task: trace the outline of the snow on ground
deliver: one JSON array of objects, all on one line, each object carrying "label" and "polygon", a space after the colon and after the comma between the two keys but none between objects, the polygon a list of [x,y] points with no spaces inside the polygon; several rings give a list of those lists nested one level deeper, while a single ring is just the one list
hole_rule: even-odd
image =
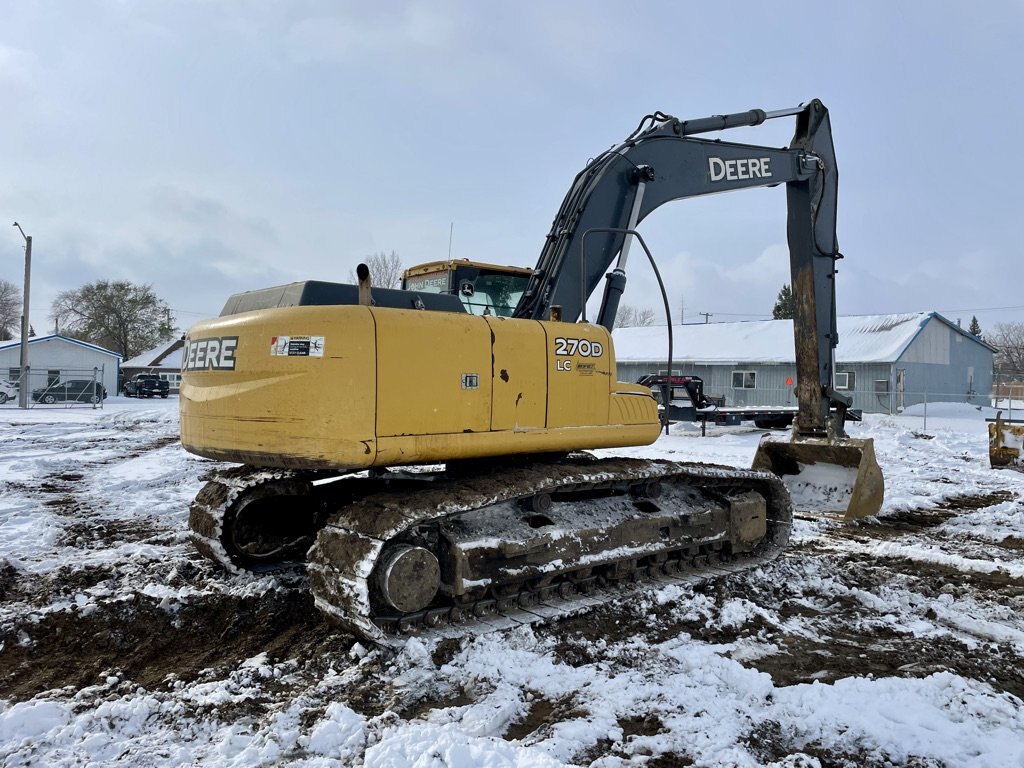
[{"label": "snow on ground", "polygon": [[[395,653],[366,647],[321,621],[299,579],[223,575],[192,552],[185,539],[189,504],[216,463],[189,456],[177,441],[177,402],[110,399],[103,409],[0,410],[0,759],[6,765],[136,765],[595,766],[997,766],[1024,765],[1024,474],[988,468],[985,409],[932,403],[927,411],[872,417],[850,428],[852,436],[873,438],[888,490],[881,514],[858,523],[797,520],[792,545],[778,561],[698,587],[653,584],[649,592],[558,621],[456,641],[409,640]],[[708,428],[679,424],[653,446],[600,452],[749,466],[762,432],[745,427]]]}]

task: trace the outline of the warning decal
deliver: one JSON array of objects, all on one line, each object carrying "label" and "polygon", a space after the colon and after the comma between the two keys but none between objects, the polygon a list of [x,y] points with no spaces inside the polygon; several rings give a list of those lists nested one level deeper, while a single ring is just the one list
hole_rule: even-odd
[{"label": "warning decal", "polygon": [[282,356],[323,357],[325,336],[275,336],[271,338],[270,356]]}]

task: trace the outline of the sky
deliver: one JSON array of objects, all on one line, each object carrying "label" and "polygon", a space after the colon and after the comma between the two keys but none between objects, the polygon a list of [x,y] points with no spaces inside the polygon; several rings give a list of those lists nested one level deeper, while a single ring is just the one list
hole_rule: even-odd
[{"label": "sky", "polygon": [[[0,278],[22,285],[24,241],[12,221],[33,237],[31,320],[37,332],[53,330],[50,307],[57,293],[101,279],[148,283],[173,310],[180,329],[218,313],[231,293],[308,279],[346,282],[355,265],[372,253],[397,251],[406,266],[451,256],[532,267],[571,180],[591,158],[629,135],[645,115],[660,110],[685,119],[752,109],[783,109],[819,97],[830,110],[840,178],[838,312],[846,315],[936,310],[966,326],[975,314],[983,329],[1024,319],[1018,276],[1024,152],[1019,137],[1024,114],[1018,46],[1024,27],[1024,1],[803,3],[673,2],[316,2],[264,0],[0,2],[0,243]],[[766,319],[788,274],[784,188],[751,190],[672,203],[653,213],[640,227],[666,281],[675,322]],[[645,259],[634,250],[624,303],[662,311],[661,300]],[[778,147],[789,142],[792,118],[724,134],[727,140]]]}]

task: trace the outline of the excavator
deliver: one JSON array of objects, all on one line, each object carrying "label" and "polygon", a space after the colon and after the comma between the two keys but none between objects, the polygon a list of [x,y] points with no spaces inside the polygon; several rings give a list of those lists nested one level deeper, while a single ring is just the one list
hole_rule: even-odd
[{"label": "excavator", "polygon": [[[371,642],[512,613],[549,617],[581,595],[600,600],[618,585],[687,573],[750,568],[777,556],[789,539],[795,498],[828,505],[841,517],[854,518],[878,511],[884,484],[870,440],[852,440],[843,432],[847,400],[831,386],[836,333],[835,293],[837,173],[828,110],[815,99],[801,107],[681,120],[660,112],[647,116],[623,142],[599,154],[577,175],[559,210],[533,270],[464,261],[434,262],[406,271],[402,289],[374,287],[366,265],[358,266],[358,286],[311,280],[231,295],[219,317],[198,323],[186,335],[180,394],[180,432],[186,451],[236,465],[211,474],[190,508],[189,531],[198,550],[228,570],[264,572],[305,564],[315,603],[330,619]],[[665,426],[649,387],[617,381],[612,331],[632,246],[638,242],[658,271],[637,227],[649,213],[669,202],[694,196],[786,184],[799,406],[791,441],[763,440],[752,469],[593,454],[593,450],[652,444]],[[782,149],[734,143],[700,135],[795,116],[794,140]],[[604,291],[596,318],[587,320],[587,301],[604,279]]]}]

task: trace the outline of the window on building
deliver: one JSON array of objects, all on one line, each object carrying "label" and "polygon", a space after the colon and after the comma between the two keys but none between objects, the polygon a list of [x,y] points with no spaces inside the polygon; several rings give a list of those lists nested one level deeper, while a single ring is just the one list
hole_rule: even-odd
[{"label": "window on building", "polygon": [[855,372],[849,371],[845,372],[835,372],[835,382],[836,390],[846,390],[851,391],[855,389]]},{"label": "window on building", "polygon": [[19,382],[21,375],[21,371],[20,367],[10,367],[8,373],[8,380],[15,382]]},{"label": "window on building", "polygon": [[755,388],[756,372],[752,371],[732,371],[732,387],[736,389],[751,389]]},{"label": "window on building", "polygon": [[47,386],[53,385],[59,381],[61,376],[61,371],[58,369],[52,369],[47,371]]},{"label": "window on building", "polygon": [[179,386],[181,377],[179,373],[169,373],[161,372],[159,374],[159,378],[169,382],[170,386],[175,387]]}]

